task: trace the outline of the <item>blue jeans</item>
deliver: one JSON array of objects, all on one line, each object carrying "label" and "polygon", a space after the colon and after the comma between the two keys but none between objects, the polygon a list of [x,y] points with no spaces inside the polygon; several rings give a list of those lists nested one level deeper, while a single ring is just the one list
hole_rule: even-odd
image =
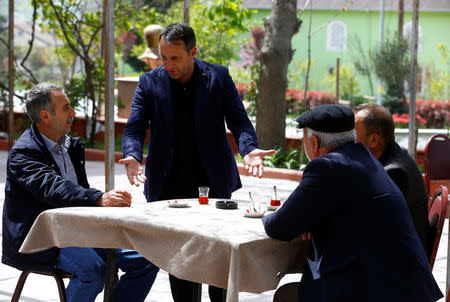
[{"label": "blue jeans", "polygon": [[[103,289],[105,277],[105,271],[106,249],[101,249],[74,247],[69,247],[60,249],[58,268],[75,275],[66,289],[67,302],[94,302],[97,296]],[[114,301],[144,301],[152,286],[158,272],[159,268],[154,265],[135,251],[120,249],[116,249],[116,261],[118,268],[124,272],[117,283],[114,289]]]}]

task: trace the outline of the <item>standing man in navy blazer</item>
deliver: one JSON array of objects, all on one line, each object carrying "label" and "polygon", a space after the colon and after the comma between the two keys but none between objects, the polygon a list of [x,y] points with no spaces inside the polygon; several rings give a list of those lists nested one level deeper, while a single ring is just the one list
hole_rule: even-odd
[{"label": "standing man in navy blazer", "polygon": [[301,282],[288,284],[280,288],[275,294],[274,301],[369,302],[389,301],[432,302],[443,297],[430,270],[426,255],[415,230],[402,193],[386,173],[381,165],[363,144],[355,144],[354,117],[352,110],[346,107],[337,105],[323,105],[308,111],[297,119],[298,127],[303,129],[305,151],[311,161],[305,169],[302,181],[279,210],[262,218],[268,236],[287,241],[299,236],[310,236],[313,253],[308,258]]},{"label": "standing man in navy blazer", "polygon": [[[140,76],[133,100],[131,113],[124,131],[122,149],[123,159],[119,162],[126,165],[127,175],[131,184],[137,185],[144,182],[144,193],[148,202],[165,199],[198,197],[198,186],[210,186],[210,197],[230,198],[232,192],[240,188],[241,184],[233,153],[229,144],[225,127],[225,122],[237,141],[244,164],[251,174],[261,176],[263,172],[262,160],[264,156],[272,154],[274,150],[259,150],[254,129],[247,115],[234,83],[225,67],[210,64],[195,58],[197,53],[195,33],[187,24],[176,23],[168,26],[161,34],[159,45],[163,66]],[[188,297],[199,296],[192,301],[200,301],[201,284],[183,280],[170,276],[172,295],[175,301],[190,301]],[[146,129],[150,126],[150,144],[146,163],[145,174],[141,165]],[[225,290],[210,286],[209,293],[212,301],[225,301]]]}]

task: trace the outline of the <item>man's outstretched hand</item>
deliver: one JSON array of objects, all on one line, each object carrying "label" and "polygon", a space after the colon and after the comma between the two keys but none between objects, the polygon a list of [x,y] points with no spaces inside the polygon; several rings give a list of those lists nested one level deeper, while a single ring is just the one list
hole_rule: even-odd
[{"label": "man's outstretched hand", "polygon": [[276,151],[274,150],[265,150],[255,149],[250,152],[244,156],[243,161],[245,169],[252,175],[256,177],[257,176],[261,178],[262,177],[264,168],[263,167],[263,160],[264,156],[272,155]]},{"label": "man's outstretched hand", "polygon": [[138,187],[140,183],[144,183],[147,179],[144,173],[144,170],[140,163],[133,157],[129,156],[128,158],[122,159],[119,160],[119,163],[125,165],[127,173],[127,176],[131,185],[134,185]]}]

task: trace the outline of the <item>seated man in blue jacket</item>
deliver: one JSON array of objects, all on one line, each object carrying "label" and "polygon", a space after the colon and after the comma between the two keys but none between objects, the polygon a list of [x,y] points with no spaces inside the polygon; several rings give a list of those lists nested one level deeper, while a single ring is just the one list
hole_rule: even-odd
[{"label": "seated man in blue jacket", "polygon": [[384,170],[380,163],[362,143],[355,144],[354,117],[352,110],[346,107],[337,105],[322,105],[305,113],[297,119],[299,129],[303,127],[305,151],[310,161],[304,172],[302,181],[279,210],[263,218],[264,227],[269,236],[282,240],[288,241],[298,236],[307,235],[311,237],[311,254],[308,258],[301,282],[288,284],[280,288],[275,295],[274,301],[314,301],[333,302],[342,301],[387,302],[392,301],[433,302],[443,297],[430,270],[425,252],[416,233],[403,195]]},{"label": "seated man in blue jacket", "polygon": [[[43,211],[54,208],[76,206],[107,206],[128,207],[131,203],[131,196],[127,191],[114,190],[104,193],[89,186],[85,170],[84,146],[80,139],[70,137],[66,134],[71,128],[75,113],[60,85],[49,83],[39,83],[27,94],[26,109],[33,125],[23,133],[11,150],[8,157],[3,214],[2,262],[19,269],[42,269],[46,270],[61,269],[76,276],[71,280],[66,290],[67,302],[93,301],[103,288],[105,271],[105,250],[92,248],[70,247],[60,249],[54,248],[32,254],[18,253],[19,249],[36,218]],[[115,286],[114,297],[116,301],[144,301],[155,279],[159,269],[136,252],[128,250],[117,250],[117,265],[124,273]]]}]

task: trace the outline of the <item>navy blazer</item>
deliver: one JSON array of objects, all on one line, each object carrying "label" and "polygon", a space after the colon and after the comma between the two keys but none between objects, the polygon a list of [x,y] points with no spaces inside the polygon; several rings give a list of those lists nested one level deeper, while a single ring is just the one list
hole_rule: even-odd
[{"label": "navy blazer", "polygon": [[[200,158],[211,185],[219,198],[230,198],[233,191],[240,188],[241,184],[233,153],[229,144],[226,132],[225,123],[236,139],[242,157],[258,147],[255,131],[247,115],[234,83],[231,78],[227,68],[195,59],[195,64],[198,71],[194,80],[195,90],[195,127]],[[171,80],[165,68],[162,66],[140,76],[132,104],[132,109],[123,135],[122,150],[123,158],[130,156],[141,162],[143,153],[143,144],[146,134],[146,129],[150,126],[150,143],[148,149],[145,172],[147,179],[143,190],[148,202],[158,200],[171,167],[173,157],[174,139],[174,128]]]},{"label": "navy blazer", "polygon": [[302,181],[279,210],[263,218],[264,227],[269,236],[286,241],[290,240],[305,232],[310,232],[322,259],[320,266],[321,278],[312,281],[311,273],[307,270],[303,276],[300,288],[301,301],[356,301],[388,302],[393,301],[428,302],[437,300],[443,296],[434,279],[428,264],[426,255],[415,230],[403,195],[386,173],[381,165],[371,154],[363,144],[350,143],[340,147],[323,156],[311,161],[305,169]]},{"label": "navy blazer", "polygon": [[7,176],[5,186],[5,201],[3,206],[2,235],[2,263],[21,269],[55,269],[60,249],[52,248],[38,253],[26,254],[18,252],[25,238],[38,215],[48,209],[73,206],[96,206],[96,201],[103,193],[97,189],[89,188],[85,170],[85,163],[84,144],[77,138],[70,138],[70,144],[68,152],[77,175],[78,185],[68,180],[62,178],[61,173],[57,164],[48,150],[40,133],[34,125],[26,130],[21,136],[10,151],[7,164]]}]

